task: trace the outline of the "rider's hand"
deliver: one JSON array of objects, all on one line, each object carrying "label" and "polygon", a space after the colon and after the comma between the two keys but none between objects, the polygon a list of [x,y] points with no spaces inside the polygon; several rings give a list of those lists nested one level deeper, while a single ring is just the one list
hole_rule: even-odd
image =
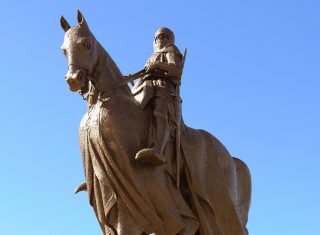
[{"label": "rider's hand", "polygon": [[146,72],[149,73],[157,67],[154,65],[157,65],[153,62],[149,62],[145,67]]}]

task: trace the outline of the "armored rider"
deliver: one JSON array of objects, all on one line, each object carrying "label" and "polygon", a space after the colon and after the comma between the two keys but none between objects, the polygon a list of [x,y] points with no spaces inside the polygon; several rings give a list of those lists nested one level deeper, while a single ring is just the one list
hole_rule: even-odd
[{"label": "armored rider", "polygon": [[132,90],[133,94],[137,100],[139,100],[143,109],[148,105],[152,105],[153,111],[152,127],[153,137],[151,147],[140,150],[136,155],[136,159],[153,165],[161,165],[165,163],[164,155],[164,151],[170,137],[176,127],[177,115],[181,115],[176,111],[177,97],[180,104],[180,98],[177,90],[179,89],[183,66],[183,57],[178,48],[174,45],[175,39],[173,32],[169,29],[165,27],[162,27],[156,31],[153,43],[154,51],[153,53],[145,65],[146,75],[139,80]]}]

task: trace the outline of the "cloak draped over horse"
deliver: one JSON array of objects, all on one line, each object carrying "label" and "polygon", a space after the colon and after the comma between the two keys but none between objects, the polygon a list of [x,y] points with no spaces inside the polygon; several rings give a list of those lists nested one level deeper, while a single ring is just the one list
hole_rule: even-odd
[{"label": "cloak draped over horse", "polygon": [[180,188],[176,187],[175,154],[173,141],[167,145],[165,152],[166,158],[166,164],[158,166],[152,166],[144,164],[136,160],[135,156],[138,151],[148,146],[149,127],[153,111],[149,106],[143,110],[139,108],[139,103],[134,99],[128,86],[123,84],[123,77],[118,67],[110,56],[99,43],[91,32],[82,14],[78,10],[78,19],[79,25],[71,28],[65,19],[61,16],[61,25],[65,32],[64,42],[62,48],[68,62],[68,72],[65,78],[71,90],[80,92],[87,99],[88,109],[81,122],[79,133],[81,150],[86,182],[83,188],[87,190],[90,203],[94,210],[104,235],[137,235],[154,233],[158,235],[191,234],[210,235],[243,235],[247,234],[246,226],[250,201],[251,187],[250,174],[246,165],[240,159],[232,158],[224,146],[210,134],[202,130],[196,130],[183,125],[181,129],[181,145],[183,164],[181,171],[182,179]]}]

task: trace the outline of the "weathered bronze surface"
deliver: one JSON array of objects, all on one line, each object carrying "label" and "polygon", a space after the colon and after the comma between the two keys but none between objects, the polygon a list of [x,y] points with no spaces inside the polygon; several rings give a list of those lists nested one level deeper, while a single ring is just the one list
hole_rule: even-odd
[{"label": "weathered bronze surface", "polygon": [[[87,191],[90,203],[93,208],[104,235],[137,235],[154,233],[158,235],[194,235],[248,235],[246,227],[251,195],[251,179],[249,169],[241,160],[232,157],[223,145],[214,137],[206,131],[193,129],[184,125],[181,114],[181,103],[179,89],[186,52],[183,56],[174,44],[174,33],[167,28],[160,28],[156,33],[154,40],[154,52],[146,64],[144,69],[133,75],[123,76],[114,61],[99,43],[91,32],[82,14],[78,11],[78,26],[71,27],[62,16],[60,22],[65,34],[62,49],[68,61],[68,71],[65,77],[71,91],[78,92],[85,98],[89,109],[82,119],[79,132],[82,157],[86,181],[77,188],[76,192]],[[131,90],[126,83],[138,78],[139,80]]]}]

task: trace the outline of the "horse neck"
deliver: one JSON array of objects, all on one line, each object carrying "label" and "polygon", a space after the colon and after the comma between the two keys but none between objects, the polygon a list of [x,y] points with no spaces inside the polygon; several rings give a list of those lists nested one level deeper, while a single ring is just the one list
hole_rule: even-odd
[{"label": "horse neck", "polygon": [[96,82],[96,87],[98,90],[99,94],[105,97],[110,97],[116,91],[121,94],[126,96],[131,97],[131,91],[127,85],[118,86],[123,78],[122,74],[114,61],[104,48],[98,43],[98,63],[95,69],[94,75],[93,75]]}]

